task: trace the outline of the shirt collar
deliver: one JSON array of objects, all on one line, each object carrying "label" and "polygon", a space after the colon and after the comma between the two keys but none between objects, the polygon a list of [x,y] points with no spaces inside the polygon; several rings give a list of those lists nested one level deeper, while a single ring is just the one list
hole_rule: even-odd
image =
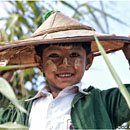
[{"label": "shirt collar", "polygon": [[[71,86],[67,86],[69,87],[63,89],[59,94],[58,96],[62,95],[64,93],[68,94],[69,92],[70,94],[73,93],[71,94],[79,92],[86,94],[89,94],[85,92],[82,90],[82,86],[84,88],[85,87],[86,89],[86,85],[82,82],[80,82]],[[50,93],[51,95],[50,90],[48,86],[43,87],[34,97],[24,100],[26,101],[29,101],[37,99],[41,97],[46,97],[50,95]]]}]

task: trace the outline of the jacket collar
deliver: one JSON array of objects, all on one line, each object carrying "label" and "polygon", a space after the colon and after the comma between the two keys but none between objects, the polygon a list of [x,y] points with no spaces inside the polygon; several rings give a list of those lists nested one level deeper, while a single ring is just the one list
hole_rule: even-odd
[{"label": "jacket collar", "polygon": [[75,96],[72,102],[71,107],[71,108],[74,107],[75,103],[78,101],[80,101],[78,100],[85,96],[88,95],[90,95],[92,90],[95,89],[94,87],[90,86],[89,87],[82,90]]},{"label": "jacket collar", "polygon": [[[83,82],[78,82],[80,83],[75,84],[64,89],[60,92],[61,94],[64,90],[64,92],[74,93],[72,92],[76,91],[86,95],[90,94],[90,92],[85,90],[89,89],[89,87],[87,87],[87,89],[83,89],[81,88],[86,88],[86,86]],[[48,86],[46,86],[40,90],[34,97],[24,100],[27,101],[31,101],[37,99],[41,97],[46,97],[51,94],[50,90]]]}]

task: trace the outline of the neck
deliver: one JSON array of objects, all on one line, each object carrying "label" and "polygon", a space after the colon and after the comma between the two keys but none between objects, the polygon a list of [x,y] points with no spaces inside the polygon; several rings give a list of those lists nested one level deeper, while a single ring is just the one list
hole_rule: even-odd
[{"label": "neck", "polygon": [[57,97],[59,93],[53,92],[52,91],[52,95],[54,99]]},{"label": "neck", "polygon": [[50,89],[52,94],[53,98],[56,98],[60,92],[61,91],[63,90],[61,89],[49,86]]}]

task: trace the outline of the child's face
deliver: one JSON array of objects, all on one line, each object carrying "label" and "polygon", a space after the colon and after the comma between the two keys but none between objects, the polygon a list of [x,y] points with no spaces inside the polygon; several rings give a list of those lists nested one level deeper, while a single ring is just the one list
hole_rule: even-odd
[{"label": "child's face", "polygon": [[88,65],[87,62],[86,52],[83,48],[82,45],[76,46],[64,46],[52,45],[45,49],[44,48],[43,55],[43,71],[45,74],[48,81],[50,87],[52,88],[56,88],[61,90],[67,87],[77,83],[80,81],[83,75],[87,65]]}]

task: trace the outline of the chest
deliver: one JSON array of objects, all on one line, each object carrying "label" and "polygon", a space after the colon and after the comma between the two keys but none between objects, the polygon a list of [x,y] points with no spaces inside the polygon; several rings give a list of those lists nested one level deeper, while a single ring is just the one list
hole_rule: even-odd
[{"label": "chest", "polygon": [[44,97],[40,98],[39,99],[34,101],[32,107],[29,119],[29,130],[33,130],[37,129],[41,130],[46,129],[64,129],[66,130],[71,124],[71,119],[70,115],[71,105],[73,99],[75,95],[76,94],[72,94],[65,96],[66,95],[57,98],[55,99],[54,100],[52,96],[49,96],[45,98]]}]

